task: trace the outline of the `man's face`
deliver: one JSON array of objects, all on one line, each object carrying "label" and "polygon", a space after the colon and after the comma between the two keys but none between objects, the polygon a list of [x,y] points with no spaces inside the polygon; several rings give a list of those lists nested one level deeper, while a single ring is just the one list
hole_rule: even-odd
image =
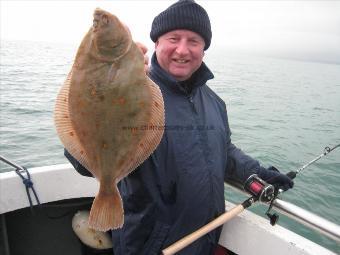
[{"label": "man's face", "polygon": [[173,30],[159,37],[155,45],[155,49],[158,62],[163,69],[174,77],[176,80],[181,81],[187,80],[200,66],[203,60],[205,43],[203,38],[198,34],[194,32],[187,30]]}]

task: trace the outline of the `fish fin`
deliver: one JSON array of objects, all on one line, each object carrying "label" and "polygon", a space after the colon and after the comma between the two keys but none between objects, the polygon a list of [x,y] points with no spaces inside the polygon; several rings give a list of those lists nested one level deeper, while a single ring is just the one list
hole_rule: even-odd
[{"label": "fish fin", "polygon": [[73,127],[70,117],[69,108],[69,92],[72,75],[72,69],[66,79],[62,87],[61,88],[56,100],[55,108],[54,113],[54,120],[56,128],[57,133],[61,141],[65,147],[72,156],[79,161],[79,163],[87,169],[92,170],[90,165],[87,159],[87,154],[81,143],[77,134]]},{"label": "fish fin", "polygon": [[148,135],[146,138],[152,146],[151,151],[147,152],[150,154],[154,151],[160,142],[162,138],[164,132],[165,124],[165,114],[164,103],[162,93],[158,85],[155,84],[151,79],[147,78],[148,80],[149,86],[151,87],[152,95],[152,101],[153,107],[152,107],[150,123],[152,125],[157,127],[157,130],[152,135]]},{"label": "fish fin", "polygon": [[101,231],[107,231],[110,229],[114,229],[121,228],[123,224],[124,220],[124,214],[122,200],[117,187],[115,183],[113,190],[109,193],[100,188],[99,192],[95,198],[91,208],[89,220],[89,224],[90,228]]},{"label": "fish fin", "polygon": [[150,126],[155,128],[146,132],[137,146],[134,153],[131,154],[135,155],[134,160],[130,161],[129,165],[127,168],[131,170],[124,173],[126,174],[120,177],[119,181],[135,169],[149,157],[158,146],[162,138],[164,132],[165,122],[165,118],[164,103],[161,91],[158,85],[155,84],[152,80],[147,77],[146,81],[146,85],[151,91],[151,99],[152,103],[151,107],[150,118],[148,122]]}]

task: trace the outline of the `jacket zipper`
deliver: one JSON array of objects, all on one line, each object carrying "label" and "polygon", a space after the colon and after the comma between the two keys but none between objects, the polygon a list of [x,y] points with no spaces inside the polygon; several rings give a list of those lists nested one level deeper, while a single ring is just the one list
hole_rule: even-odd
[{"label": "jacket zipper", "polygon": [[[211,203],[210,207],[212,211],[211,214],[211,215],[214,213],[212,208],[214,208],[214,198],[213,193],[214,195],[213,178],[212,173],[210,167],[209,160],[207,157],[207,155],[204,155],[208,168],[209,182],[209,187],[211,198],[210,203]],[[188,94],[188,99],[190,103],[195,114],[197,114],[197,109],[194,103],[193,96],[192,94]],[[208,145],[205,143],[205,139],[200,135],[200,139],[203,147],[205,147]],[[197,126],[197,119],[195,119],[199,116],[197,115],[194,117]],[[206,130],[202,130],[198,132],[206,132]],[[202,152],[205,154],[208,152],[204,151]],[[211,238],[211,237],[212,236],[208,237]],[[204,128],[203,126],[202,128]]]}]

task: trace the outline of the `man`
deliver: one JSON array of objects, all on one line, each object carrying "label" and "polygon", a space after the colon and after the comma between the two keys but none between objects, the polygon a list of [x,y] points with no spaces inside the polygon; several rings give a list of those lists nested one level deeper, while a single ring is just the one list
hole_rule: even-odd
[{"label": "man", "polygon": [[[278,172],[275,168],[264,169],[257,161],[246,155],[232,144],[225,103],[207,86],[206,82],[214,77],[203,61],[204,52],[209,48],[212,36],[209,17],[205,10],[192,0],[185,0],[177,2],[158,15],[153,21],[150,36],[155,43],[155,52],[151,60],[150,77],[161,89],[165,105],[165,131],[161,142],[153,154],[133,172],[119,183],[125,211],[125,220],[123,228],[113,231],[114,255],[146,254],[147,255],[160,254],[161,250],[214,219],[225,211],[224,196],[224,180],[233,179],[243,184],[250,175],[256,173],[261,178],[283,189],[291,188],[294,184],[288,177]],[[220,236],[220,228],[203,237],[178,253],[182,255],[206,255],[213,254]],[[84,173],[84,169],[66,152],[67,156],[78,171]]]}]

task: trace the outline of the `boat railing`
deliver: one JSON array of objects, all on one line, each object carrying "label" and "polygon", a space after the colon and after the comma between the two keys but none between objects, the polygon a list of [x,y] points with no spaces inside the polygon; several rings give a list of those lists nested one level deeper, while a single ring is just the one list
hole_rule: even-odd
[{"label": "boat railing", "polygon": [[[273,209],[283,214],[292,219],[297,221],[306,226],[313,229],[330,238],[340,243],[340,226],[324,218],[286,201],[277,198],[272,202]],[[232,182],[227,182],[229,183],[224,183],[229,187],[230,187],[234,190],[249,195],[244,189],[237,184]]]}]

